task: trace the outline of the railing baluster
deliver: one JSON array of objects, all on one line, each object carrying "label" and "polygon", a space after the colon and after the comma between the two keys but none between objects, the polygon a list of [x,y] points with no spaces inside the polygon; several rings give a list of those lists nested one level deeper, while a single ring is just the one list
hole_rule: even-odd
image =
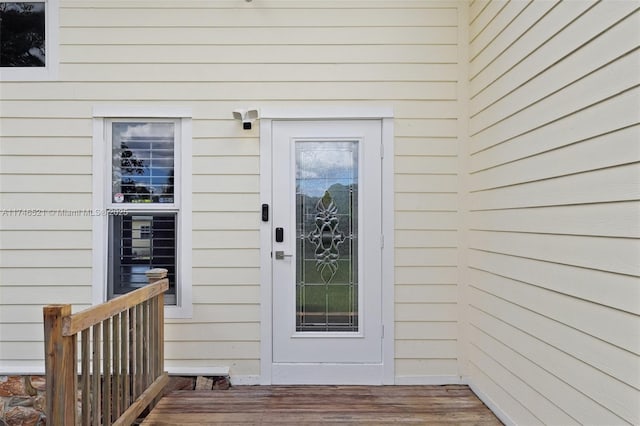
[{"label": "railing baluster", "polygon": [[136,315],[136,310],[135,307],[129,309],[129,333],[130,337],[129,342],[129,364],[130,386],[128,394],[128,403],[131,404],[136,397],[136,356],[137,336],[135,319]]},{"label": "railing baluster", "polygon": [[92,327],[93,348],[92,369],[93,367],[92,376],[92,390],[91,394],[92,398],[92,425],[96,426],[102,424],[101,419],[101,380],[100,351],[101,329],[100,324],[97,324]]},{"label": "railing baluster", "polygon": [[[121,396],[122,400],[122,406],[123,410],[130,405],[129,393],[130,391],[130,379],[128,366],[130,361],[129,350],[129,310],[126,310],[121,313],[121,368],[122,392]],[[121,415],[122,411],[118,414]]]},{"label": "railing baluster", "polygon": [[157,375],[156,355],[157,345],[157,339],[158,339],[156,322],[157,320],[157,299],[154,297],[149,301],[150,305],[149,312],[150,338],[149,349],[150,347],[149,362],[149,366],[150,382],[152,382]]},{"label": "railing baluster", "polygon": [[81,424],[84,426],[90,426],[91,422],[91,411],[90,396],[91,398],[90,381],[91,374],[90,369],[90,361],[91,357],[90,348],[90,329],[86,329],[81,332],[81,414]]},{"label": "railing baluster", "polygon": [[103,352],[102,356],[103,362],[103,388],[102,392],[103,398],[103,424],[109,426],[111,425],[111,355],[110,351],[111,345],[111,319],[109,317],[103,321]]},{"label": "railing baluster", "polygon": [[141,394],[143,389],[143,382],[142,380],[143,376],[142,371],[143,361],[142,363],[143,353],[142,351],[143,347],[143,334],[144,334],[142,326],[143,325],[142,310],[142,305],[140,304],[135,306],[136,314],[136,357],[135,376],[136,378],[135,395],[134,399],[138,398]]},{"label": "railing baluster", "polygon": [[120,394],[121,389],[120,374],[120,314],[113,316],[112,323],[112,340],[113,348],[112,346],[113,360],[112,376],[113,378],[111,399],[112,401],[112,418],[117,419],[120,415],[120,401],[121,403]]},{"label": "railing baluster", "polygon": [[149,301],[145,301],[142,305],[143,317],[142,315],[143,323],[142,327],[143,329],[143,346],[142,369],[143,378],[142,382],[144,390],[150,385],[149,362],[149,356],[150,352],[149,347]]}]

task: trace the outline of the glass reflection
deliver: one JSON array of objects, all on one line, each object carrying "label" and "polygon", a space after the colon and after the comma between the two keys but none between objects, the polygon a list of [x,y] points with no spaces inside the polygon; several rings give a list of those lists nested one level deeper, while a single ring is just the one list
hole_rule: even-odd
[{"label": "glass reflection", "polygon": [[148,122],[144,123],[124,122],[112,123],[112,200],[117,203],[174,203],[174,123]]},{"label": "glass reflection", "polygon": [[296,142],[296,226],[297,230],[296,301],[297,314],[296,331],[346,331],[351,332],[358,331],[358,250],[358,141],[336,142],[332,141],[310,142]]}]

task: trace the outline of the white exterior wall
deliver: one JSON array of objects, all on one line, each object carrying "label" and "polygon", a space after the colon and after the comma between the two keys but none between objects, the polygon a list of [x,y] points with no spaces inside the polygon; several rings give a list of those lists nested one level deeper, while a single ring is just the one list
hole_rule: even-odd
[{"label": "white exterior wall", "polygon": [[[232,117],[232,109],[251,106],[342,106],[391,105],[395,112],[396,222],[396,374],[400,383],[450,382],[458,373],[456,364],[457,156],[458,3],[454,2],[392,1],[216,1],[168,0],[84,1],[60,0],[60,64],[57,82],[0,82],[0,209],[90,209],[92,197],[92,109],[103,105],[187,107],[193,111],[193,162],[193,204],[193,319],[166,321],[166,364],[170,371],[179,367],[230,366],[232,375],[246,381],[258,381],[260,348],[259,239],[259,125],[246,132]],[[1,217],[0,222],[0,373],[43,371],[42,305],[52,303],[73,303],[75,312],[91,304],[92,225],[90,217]]]},{"label": "white exterior wall", "polygon": [[465,352],[468,358],[465,369],[475,390],[498,411],[505,422],[513,424],[640,424],[640,219],[640,112],[640,51],[640,3],[636,1],[490,2],[477,0],[470,5],[470,73],[469,174],[468,268],[464,282],[468,307]]}]

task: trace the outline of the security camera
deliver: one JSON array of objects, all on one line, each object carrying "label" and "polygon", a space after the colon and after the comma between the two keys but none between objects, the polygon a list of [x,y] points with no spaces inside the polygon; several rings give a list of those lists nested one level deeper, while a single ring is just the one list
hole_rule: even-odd
[{"label": "security camera", "polygon": [[258,117],[258,110],[255,108],[248,109],[237,109],[233,110],[233,114],[234,118],[242,121],[243,125],[243,129],[248,130],[252,129],[252,124]]}]

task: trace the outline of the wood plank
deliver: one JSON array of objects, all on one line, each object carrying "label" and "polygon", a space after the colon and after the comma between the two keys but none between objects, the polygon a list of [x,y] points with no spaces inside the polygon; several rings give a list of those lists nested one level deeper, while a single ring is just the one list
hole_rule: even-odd
[{"label": "wood plank", "polygon": [[221,268],[208,267],[193,267],[193,286],[199,286],[222,285],[259,285],[260,281],[259,272],[259,267],[247,268],[233,268],[229,267]]},{"label": "wood plank", "polygon": [[227,266],[232,267],[257,267],[260,263],[260,254],[259,249],[199,249],[193,250],[192,258],[193,266],[198,267],[208,266],[209,267],[223,267]]},{"label": "wood plank", "polygon": [[[44,175],[48,174],[53,175],[57,174],[70,175],[87,175],[92,173],[91,156],[70,156],[72,157],[61,156],[27,155],[21,156],[16,155],[8,156],[4,155],[0,157],[0,169],[2,173],[11,174],[29,174]],[[25,132],[34,133],[31,128],[50,128],[52,123],[65,127],[70,124],[65,120],[56,120],[44,121],[40,119],[36,120],[14,120],[18,122],[13,124],[21,129],[20,132]],[[5,130],[5,124],[10,120],[3,118],[3,133]],[[9,128],[7,134],[12,130]]]},{"label": "wood plank", "polygon": [[454,248],[396,248],[395,253],[395,263],[397,267],[408,266],[456,266],[457,262],[458,250]]},{"label": "wood plank", "polygon": [[395,189],[396,193],[408,192],[415,193],[423,193],[427,192],[434,193],[455,193],[458,189],[458,179],[455,174],[445,175],[440,175],[436,174],[432,175],[424,174],[397,174],[395,177]]},{"label": "wood plank", "polygon": [[[398,99],[415,100],[456,100],[457,83],[453,82],[420,82],[315,82],[311,85],[307,82],[268,82],[264,83],[248,82],[215,82],[204,84],[200,82],[168,82],[161,85],[157,82],[109,82],[98,84],[83,82],[62,82],[51,85],[35,82],[27,86],[9,82],[3,82],[3,98],[10,100],[70,100],[73,95],[80,100],[123,101],[134,99],[143,99],[147,101],[159,101],[169,99],[174,101],[218,99],[222,100],[253,101],[257,98],[278,101],[345,100],[394,100]],[[150,48],[132,50],[131,57],[122,60],[135,62],[135,58]],[[414,61],[424,61],[423,55],[428,58],[431,52],[415,52]],[[237,131],[226,136],[246,137],[248,132],[236,127]],[[328,61],[341,62],[345,59],[336,57]],[[183,58],[183,62],[190,62],[194,59]],[[229,119],[228,126],[232,125],[233,121]],[[453,55],[452,62],[458,59]],[[282,61],[293,61],[289,58]],[[121,55],[118,51],[113,55]],[[178,54],[181,49],[174,53]]]},{"label": "wood plank", "polygon": [[[554,122],[560,118],[570,116],[576,112],[637,86],[640,82],[639,71],[640,53],[632,53],[580,79],[547,97],[541,100],[532,99],[531,104],[520,110],[514,110],[509,108],[502,110],[508,117],[496,123],[484,122],[477,126],[477,131],[472,134],[474,151],[479,151],[517,137]],[[521,93],[509,95],[521,99],[537,95],[530,93],[526,94]],[[638,117],[631,111],[627,114]]]},{"label": "wood plank", "polygon": [[[400,173],[458,173],[458,158],[455,156],[424,156],[413,155],[409,156],[395,156],[395,170]],[[396,132],[396,138],[398,135]]]},{"label": "wood plank", "polygon": [[258,359],[259,355],[260,341],[236,341],[225,344],[221,344],[216,341],[181,341],[174,343],[165,339],[165,346],[166,350],[165,359],[201,359],[205,360],[228,359]]},{"label": "wood plank", "polygon": [[[201,193],[209,194],[213,193],[218,194],[223,193],[230,194],[257,195],[259,192],[259,175],[197,175],[193,176],[193,190],[194,194]],[[196,226],[200,226],[200,229],[211,229],[212,223],[207,222],[205,218],[200,222],[197,221],[202,213],[194,213],[194,231]],[[220,224],[213,222],[214,225],[220,226]]]},{"label": "wood plank", "polygon": [[480,34],[484,33],[496,17],[509,2],[506,0],[496,0],[490,2],[477,16],[471,17],[472,21],[469,32],[469,37],[471,41],[475,40]]},{"label": "wood plank", "polygon": [[454,284],[458,282],[458,272],[457,267],[396,267],[395,272],[395,280],[396,284]]},{"label": "wood plank", "polygon": [[507,231],[571,235],[631,238],[640,238],[640,203],[634,202],[625,202],[621,203],[590,204],[571,206],[543,207],[532,209],[517,209],[497,210],[473,212],[469,217],[469,227],[473,230],[496,231]]},{"label": "wood plank", "polygon": [[[572,20],[576,18],[595,3],[594,0],[575,2],[561,2],[556,5],[550,5],[547,1],[542,8],[553,8],[539,21],[531,22],[532,26],[527,30],[523,27],[519,28],[523,33],[520,38],[508,40],[509,46],[487,66],[477,73],[475,67],[471,63],[471,70],[470,91],[472,95],[470,102],[470,111],[476,112],[504,93],[485,89],[511,70],[515,66],[530,57],[536,57],[541,45],[552,44],[555,35],[559,32]],[[554,57],[562,56],[571,48],[576,48],[575,44],[586,36],[582,34],[573,40],[565,41],[565,46],[557,47],[558,52],[551,52]],[[521,77],[525,81],[532,76],[526,69]]]},{"label": "wood plank", "polygon": [[608,169],[598,170],[545,180],[498,188],[484,191],[472,192],[470,196],[471,210],[496,210],[510,208],[537,207],[560,205],[613,202],[635,200],[640,199],[640,189],[637,183],[638,175],[640,168],[637,163]]},{"label": "wood plank", "polygon": [[485,396],[491,395],[492,402],[501,408],[505,412],[509,412],[509,417],[505,418],[512,424],[519,424],[537,426],[545,426],[542,422],[531,413],[523,403],[519,401],[504,388],[501,385],[499,378],[490,378],[491,370],[480,364],[475,360],[469,360],[469,371],[474,378],[474,389],[483,392]]},{"label": "wood plank", "polygon": [[[501,362],[501,357],[494,358],[482,350],[479,344],[471,344],[469,348],[469,357],[495,381],[512,395],[516,399],[526,404],[526,408],[538,418],[542,424],[551,425],[551,424],[567,426],[572,425],[578,426],[580,423],[566,413],[553,402],[560,401],[566,401],[567,394],[572,395],[572,389],[565,384],[558,386],[547,393],[542,393],[526,381],[530,373],[547,378],[546,372],[538,370],[534,363],[531,367],[532,373],[508,370]],[[536,377],[532,380],[538,385],[540,378]],[[487,342],[488,346],[494,342]],[[549,381],[553,382],[553,378]]]},{"label": "wood plank", "polygon": [[[77,339],[75,335],[67,337],[63,335],[63,319],[71,314],[71,304],[63,305],[49,305],[42,308],[42,312],[44,323],[44,349],[46,373],[46,391],[48,396],[46,403],[46,409],[48,420],[51,424],[75,424],[76,420],[77,376]],[[3,347],[3,358],[12,358],[5,352]],[[60,396],[55,399],[52,395]],[[38,345],[41,351],[43,346]]]},{"label": "wood plank", "polygon": [[175,8],[171,9],[152,7],[145,3],[146,7],[126,8],[103,8],[97,14],[93,8],[67,8],[60,18],[60,27],[172,27],[176,28],[187,27],[289,27],[294,21],[298,27],[334,27],[365,26],[455,26],[457,22],[457,11],[455,7],[445,8],[413,8],[409,9],[377,8],[367,8],[363,7],[344,9],[337,13],[332,9],[314,8],[313,13],[299,8],[280,9],[246,8],[212,8],[208,7],[194,8]]},{"label": "wood plank", "polygon": [[458,363],[458,359],[404,359],[395,361],[395,373],[398,380],[402,380],[402,378],[432,376],[443,376],[441,375],[455,376],[459,374]]},{"label": "wood plank", "polygon": [[453,335],[453,338],[438,340],[397,340],[395,343],[395,359],[456,359],[458,355],[458,344]]},{"label": "wood plank", "polygon": [[548,396],[565,411],[581,423],[606,424],[618,424],[624,421],[637,425],[640,421],[640,413],[637,409],[638,391],[631,388],[586,364],[577,362],[574,358],[546,344],[541,344],[539,340],[485,313],[471,309],[471,322],[484,332],[471,335],[471,342],[490,355],[498,362],[515,372],[540,393]]},{"label": "wood plank", "polygon": [[[640,89],[636,88],[580,111],[571,114],[545,126],[498,145],[493,145],[491,149],[475,152],[471,157],[471,170],[475,171],[489,168],[498,165],[572,144],[638,124],[637,114],[633,114],[640,100]],[[607,117],[606,121],[601,119]]]},{"label": "wood plank", "polygon": [[334,424],[392,424],[397,422],[426,424],[493,425],[501,424],[490,411],[466,386],[448,385],[444,386],[382,386],[376,387],[354,386],[268,386],[236,387],[223,391],[177,391],[165,396],[151,413],[144,420],[143,425],[236,424],[240,423],[263,424],[313,424],[317,423]]},{"label": "wood plank", "polygon": [[[129,407],[118,420],[113,423],[113,426],[120,426],[131,425],[140,414],[163,389],[169,381],[168,375],[166,372],[157,378]],[[179,422],[175,424],[181,423]]]},{"label": "wood plank", "polygon": [[[440,340],[448,340],[457,338],[457,330],[458,325],[456,321],[427,322],[409,321],[398,321],[395,326],[395,334],[396,340],[427,340],[431,339]],[[405,375],[418,374],[407,369]],[[445,373],[432,372],[435,375],[440,375]]]},{"label": "wood plank", "polygon": [[272,82],[367,81],[372,82],[395,81],[455,81],[456,71],[455,64],[449,63],[391,63],[353,64],[347,63],[325,64],[272,64],[266,63],[250,64],[224,63],[216,64],[200,63],[196,64],[184,63],[165,63],[160,66],[153,63],[117,63],[108,65],[91,63],[61,64],[60,76],[64,82],[90,82],[94,81],[109,82],[121,81],[164,82],[196,81],[207,82],[255,82],[259,76],[259,81]]},{"label": "wood plank", "polygon": [[444,322],[458,321],[458,306],[454,303],[437,303],[433,304],[425,303],[396,303],[395,317],[395,321],[426,322],[434,321],[435,322]]},{"label": "wood plank", "polygon": [[458,194],[452,193],[395,193],[395,211],[455,211],[459,206]]},{"label": "wood plank", "polygon": [[448,230],[403,230],[396,228],[395,237],[395,244],[396,248],[405,247],[403,248],[435,247],[448,248],[457,247],[458,243],[458,236],[456,231]]},{"label": "wood plank", "polygon": [[[81,119],[71,119],[43,118],[33,119],[13,118],[11,119],[3,118],[3,136],[26,137],[41,137],[45,138],[50,136],[57,137],[91,137],[91,121],[89,118]],[[90,157],[85,160],[78,163],[85,167],[78,168],[82,171],[90,170]],[[79,159],[62,157],[68,163],[74,164]],[[68,172],[76,174],[81,174],[75,171],[75,167],[70,167]],[[46,161],[50,161],[48,157]]]},{"label": "wood plank", "polygon": [[201,303],[232,304],[260,304],[260,289],[259,285],[251,286],[218,285],[216,286],[197,286],[193,288],[193,297]]},{"label": "wood plank", "polygon": [[[554,320],[565,326],[572,327],[584,333],[598,338],[638,356],[640,352],[640,325],[638,321],[638,316],[565,295],[542,289],[520,282],[501,277],[482,271],[472,269],[469,274],[470,286],[474,295],[476,291],[482,291],[490,294]],[[610,325],[616,323],[616,328]]]},{"label": "wood plank", "polygon": [[[562,146],[566,142],[561,140],[555,141],[561,146],[556,148],[549,146],[539,148],[550,148],[549,150],[525,157],[520,159],[523,146],[516,141],[504,147],[503,154],[511,149],[511,161],[506,163],[483,170],[472,170],[470,179],[470,190],[474,191],[535,181],[611,167],[640,161],[640,146],[637,142],[640,138],[640,124],[629,127],[572,144]],[[482,167],[481,164],[474,165]]]},{"label": "wood plank", "polygon": [[[504,55],[483,71],[484,79],[480,78],[471,84],[472,91],[504,72],[498,81],[492,85],[492,90],[486,90],[470,101],[470,110],[475,113],[499,99],[536,75],[544,71],[548,66],[561,60],[578,48],[585,42],[600,34],[622,17],[636,9],[638,5],[634,2],[598,3],[587,12],[546,40],[531,40],[532,45],[526,49],[536,48],[530,54],[520,60],[520,52],[511,50],[511,54]],[[562,3],[544,18],[554,16],[553,22],[546,22],[542,21],[531,31],[525,35],[523,39],[532,34],[545,32],[555,27],[565,26],[574,15],[589,7],[589,1]],[[599,52],[595,56],[594,61],[597,65],[602,64],[601,60],[606,56]],[[507,67],[498,71],[492,68],[503,58],[507,59],[500,66]],[[567,16],[558,16],[561,8],[570,9],[562,12]],[[488,68],[500,74],[487,73]],[[514,59],[518,59],[516,64],[512,66]],[[613,84],[614,80],[609,80],[609,84]],[[637,30],[634,37],[637,41]],[[543,45],[534,44],[538,41]],[[585,97],[585,92],[580,94]],[[516,41],[512,47],[518,44]]]},{"label": "wood plank", "polygon": [[[192,159],[192,169],[194,174],[210,174],[237,175],[255,174],[259,169],[259,157],[247,156],[227,157],[229,156],[199,156]],[[203,129],[203,134],[207,131]]]},{"label": "wood plank", "polygon": [[247,45],[339,45],[347,43],[360,45],[375,44],[380,45],[415,44],[419,41],[428,40],[432,43],[453,44],[457,42],[456,26],[427,26],[403,27],[401,31],[393,27],[319,27],[272,27],[267,29],[256,27],[223,27],[210,25],[205,27],[130,27],[115,31],[110,27],[61,27],[59,38],[62,45],[102,45],[106,44],[123,45],[201,45],[214,44]]},{"label": "wood plank", "polygon": [[603,372],[623,383],[640,390],[640,357],[630,352],[619,348],[574,327],[561,324],[548,315],[549,311],[539,313],[518,304],[521,300],[513,299],[507,301],[483,291],[472,288],[470,292],[473,308],[484,312],[499,313],[495,317],[550,345]]},{"label": "wood plank", "polygon": [[[89,194],[92,192],[90,176],[66,175],[35,175],[15,174],[13,175],[2,175],[3,191],[9,193],[54,193],[60,196],[60,194],[77,193]],[[90,219],[87,219],[85,229],[90,228]],[[44,208],[40,205],[39,208]]]},{"label": "wood plank", "polygon": [[259,196],[257,192],[253,194],[217,193],[211,191],[206,192],[193,193],[192,199],[194,206],[193,212],[206,212],[210,211],[225,212],[255,212],[259,203]]},{"label": "wood plank", "polygon": [[[4,209],[42,209],[45,207],[49,209],[59,209],[76,210],[85,209],[91,206],[91,194],[75,193],[68,193],[63,197],[56,193],[34,193],[30,194],[3,192],[0,196],[0,203]],[[23,142],[17,142],[13,145],[19,145]],[[0,144],[0,150],[5,149]],[[44,150],[41,146],[39,150]]]},{"label": "wood plank", "polygon": [[[91,221],[92,219],[90,215],[91,209],[86,209],[75,211],[68,215],[64,212],[61,216],[58,211],[53,211],[54,215],[50,215],[51,210],[47,209],[45,204],[45,208],[41,207],[31,210],[20,210],[2,218],[3,222],[3,226],[9,228],[13,231],[57,231],[87,231],[91,229]],[[44,180],[52,179],[56,177],[55,175],[49,175],[40,178]],[[5,176],[1,177],[4,184]],[[68,252],[73,249],[67,249]],[[32,267],[35,264],[31,263]]]},{"label": "wood plank", "polygon": [[394,131],[396,137],[415,137],[438,138],[452,138],[457,136],[458,132],[458,126],[456,118],[442,119],[425,118],[417,119],[408,119],[396,118],[394,121]]},{"label": "wood plank", "polygon": [[[52,304],[65,302],[70,304],[85,303],[91,300],[91,290],[90,286],[41,286],[34,285],[22,286],[8,286],[3,284],[0,288],[0,300],[8,301],[12,304],[20,305],[21,304],[43,304],[48,303]],[[37,333],[38,338],[41,338],[41,333]]]},{"label": "wood plank", "polygon": [[439,230],[444,231],[455,231],[458,226],[458,218],[455,211],[396,211],[395,219],[395,228],[401,230],[416,230],[435,231]]},{"label": "wood plank", "polygon": [[[102,413],[101,408],[102,397],[101,386],[101,328],[99,323],[97,323],[92,326],[92,369],[91,392],[91,424],[98,426],[102,425],[101,417]],[[74,336],[76,333],[72,333]]]},{"label": "wood plank", "polygon": [[[417,155],[427,155],[456,156],[458,153],[458,147],[457,138],[443,138],[407,137],[396,138],[395,151],[395,155],[404,155],[408,156]],[[430,114],[430,111],[425,111],[421,108],[415,108],[423,114]],[[437,106],[438,102],[433,102]],[[425,102],[431,104],[432,102]]]},{"label": "wood plank", "polygon": [[102,331],[103,339],[102,356],[103,364],[102,369],[103,379],[102,396],[103,402],[102,406],[103,410],[102,415],[102,420],[104,425],[111,426],[112,394],[112,375],[111,340],[111,318],[107,318],[102,323]]},{"label": "wood plank", "polygon": [[[517,73],[501,80],[495,89],[509,92],[508,96],[500,99],[475,114],[470,122],[470,130],[472,134],[487,126],[498,122],[508,116],[550,95],[603,66],[633,50],[637,47],[637,41],[639,36],[640,14],[634,14],[572,53],[524,84],[514,87],[514,83],[507,81],[518,78]],[[538,59],[547,61],[545,66],[551,63],[547,57]],[[615,84],[615,78],[608,83]]]},{"label": "wood plank", "polygon": [[[260,235],[257,229],[255,230],[199,230],[193,233],[193,237],[192,247],[195,249],[218,248],[255,248],[259,247],[259,243]],[[255,205],[252,207],[255,209]]]},{"label": "wood plank", "polygon": [[557,263],[588,268],[640,277],[640,241],[629,238],[608,238],[581,236],[481,231],[471,231],[469,235],[469,247],[473,249],[517,256]]},{"label": "wood plank", "polygon": [[640,288],[636,277],[595,270],[591,268],[583,268],[514,256],[475,250],[471,250],[469,254],[469,267],[490,272],[496,275],[527,283],[552,291],[631,313],[640,315]]},{"label": "wood plank", "polygon": [[[58,229],[54,230],[5,230],[2,230],[2,249],[18,249],[22,250],[29,249],[68,249],[85,249],[90,250],[92,246],[90,230],[81,231],[75,230],[62,230]],[[4,205],[2,209],[7,209]]]},{"label": "wood plank", "polygon": [[[472,62],[485,48],[492,45],[492,41],[496,39],[511,23],[514,19],[518,17],[529,4],[530,3],[522,1],[520,2],[510,2],[496,14],[492,18],[491,25],[486,26],[482,32],[481,32],[469,42],[469,56]],[[472,25],[472,29],[476,27],[476,25]]]},{"label": "wood plank", "polygon": [[488,44],[483,46],[476,46],[475,49],[479,52],[470,63],[469,75],[472,79],[481,72],[504,53],[516,40],[520,40],[525,33],[529,30],[532,25],[536,22],[558,3],[558,1],[540,2],[533,1],[512,21],[511,21],[499,35]]},{"label": "wood plank", "polygon": [[458,286],[454,284],[449,285],[395,285],[395,299],[396,303],[408,302],[419,303],[454,303],[457,301],[458,293]]},{"label": "wood plank", "polygon": [[90,329],[86,329],[81,331],[81,412],[81,424],[84,426],[91,426],[91,390],[90,383],[91,378],[90,363],[91,358],[90,353]]}]

